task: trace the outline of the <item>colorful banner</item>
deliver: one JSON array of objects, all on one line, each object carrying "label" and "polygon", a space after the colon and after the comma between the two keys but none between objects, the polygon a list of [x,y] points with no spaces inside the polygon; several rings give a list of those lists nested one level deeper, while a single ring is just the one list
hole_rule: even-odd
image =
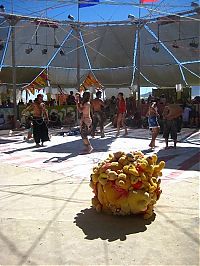
[{"label": "colorful banner", "polygon": [[84,81],[81,85],[80,87],[80,91],[83,91],[90,87],[102,88],[103,87],[102,85],[92,73],[89,73],[85,80]]},{"label": "colorful banner", "polygon": [[99,0],[79,0],[79,8],[88,7],[90,7],[98,4],[99,2]]},{"label": "colorful banner", "polygon": [[[60,121],[61,121],[62,125],[67,125],[65,126],[71,125],[72,121],[73,121],[74,126],[75,125],[77,121],[77,114],[76,105],[72,106],[66,106],[68,105],[63,106],[51,106],[53,107],[46,106],[48,113],[50,119],[52,113],[56,113],[59,117]],[[25,105],[20,105],[19,108],[19,117],[21,121],[22,119],[22,113],[26,107]],[[5,110],[7,112],[5,116],[6,117],[8,110],[12,110],[13,113],[13,108],[4,108],[3,111]],[[27,111],[26,114],[27,117],[31,115],[31,111]],[[0,109],[0,117],[2,113],[1,110],[3,109]]]},{"label": "colorful banner", "polygon": [[47,73],[45,71],[43,72],[36,77],[30,84],[22,88],[25,89],[33,94],[35,94],[35,90],[38,89],[39,91],[41,87],[41,89],[44,87],[48,86],[48,79],[49,81]]}]

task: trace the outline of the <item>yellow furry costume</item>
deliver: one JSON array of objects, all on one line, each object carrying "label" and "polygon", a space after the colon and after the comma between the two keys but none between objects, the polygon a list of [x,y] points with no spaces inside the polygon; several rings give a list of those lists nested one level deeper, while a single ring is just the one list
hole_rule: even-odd
[{"label": "yellow furry costume", "polygon": [[153,208],[161,193],[160,184],[161,180],[159,178],[162,174],[162,170],[165,165],[164,160],[157,164],[157,155],[155,154],[151,156],[145,156],[141,151],[131,152],[126,154],[120,151],[113,154],[109,154],[109,157],[94,167],[91,176],[90,185],[95,195],[92,201],[92,205],[98,212],[102,211],[120,215],[126,215],[142,213],[145,219],[147,219],[153,215]]}]

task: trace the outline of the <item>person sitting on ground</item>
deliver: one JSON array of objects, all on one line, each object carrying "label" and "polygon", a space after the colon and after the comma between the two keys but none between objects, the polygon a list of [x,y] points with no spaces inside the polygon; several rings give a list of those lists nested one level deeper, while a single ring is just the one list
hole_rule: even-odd
[{"label": "person sitting on ground", "polygon": [[50,118],[49,125],[53,127],[60,127],[61,125],[60,117],[59,116],[56,112],[52,112],[50,115]]},{"label": "person sitting on ground", "polygon": [[0,114],[0,126],[5,124],[5,121],[4,114]]}]

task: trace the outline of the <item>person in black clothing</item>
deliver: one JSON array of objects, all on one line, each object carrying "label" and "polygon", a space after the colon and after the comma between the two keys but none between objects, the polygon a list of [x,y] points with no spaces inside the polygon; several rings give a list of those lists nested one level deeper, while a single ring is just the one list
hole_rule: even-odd
[{"label": "person in black clothing", "polygon": [[75,96],[73,95],[73,91],[70,91],[70,94],[67,100],[67,104],[70,105],[76,105]]}]

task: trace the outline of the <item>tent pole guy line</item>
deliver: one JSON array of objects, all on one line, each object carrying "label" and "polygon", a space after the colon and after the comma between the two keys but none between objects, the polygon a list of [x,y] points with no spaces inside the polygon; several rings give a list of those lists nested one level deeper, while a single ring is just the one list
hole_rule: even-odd
[{"label": "tent pole guy line", "polygon": [[0,72],[1,70],[2,69],[5,58],[7,52],[9,41],[11,34],[11,32],[12,28],[10,24],[9,29],[9,31],[8,32],[6,41],[4,50],[1,62],[0,67]]},{"label": "tent pole guy line", "polygon": [[62,42],[60,46],[53,55],[43,70],[37,75],[33,81],[30,81],[32,82],[28,84],[31,84],[36,78],[37,80],[37,77],[41,75],[44,71],[48,69],[49,66],[56,56],[61,49],[63,45],[69,37],[71,34],[73,30],[71,29],[67,35]]},{"label": "tent pole guy line", "polygon": [[[162,42],[161,40],[160,42],[161,46],[169,53],[178,65],[182,76],[183,81],[187,84],[186,85],[188,84],[185,77],[184,72],[183,74],[181,63],[179,61],[171,52]],[[145,25],[145,29],[157,40],[158,40],[158,38],[155,33],[151,30],[150,29],[147,25]]]}]

